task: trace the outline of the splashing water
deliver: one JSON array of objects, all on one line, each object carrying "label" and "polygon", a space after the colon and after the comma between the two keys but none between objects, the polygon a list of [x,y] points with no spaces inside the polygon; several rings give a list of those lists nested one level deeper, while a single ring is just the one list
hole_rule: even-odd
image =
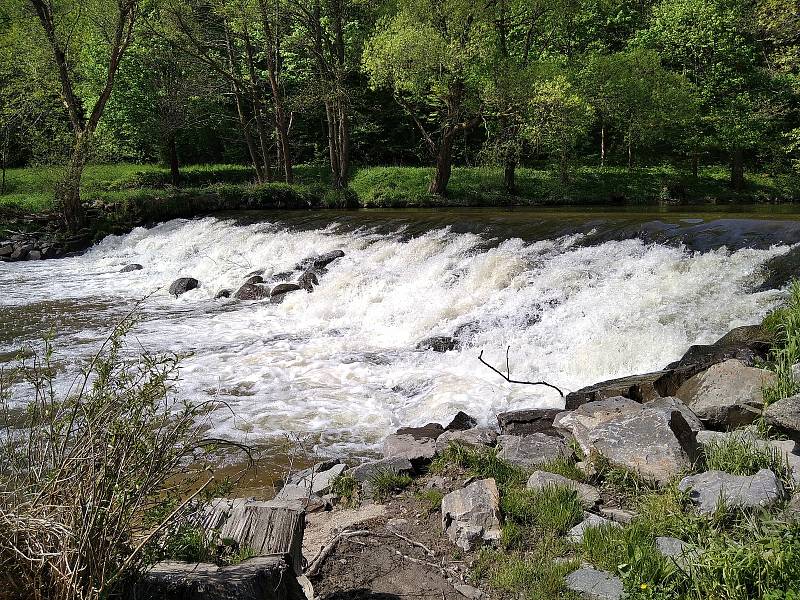
[{"label": "splashing water", "polygon": [[[365,228],[345,231],[335,225],[303,232],[268,222],[241,226],[229,220],[209,219],[172,222],[107,239],[82,256],[65,260],[6,264],[0,274],[0,353],[37,339],[52,325],[67,371],[96,348],[113,324],[142,297],[142,321],[131,335],[147,350],[189,353],[182,366],[181,394],[192,399],[223,398],[233,411],[219,410],[213,417],[213,435],[258,442],[289,432],[314,434],[329,452],[357,452],[367,450],[397,426],[446,420],[461,409],[488,423],[503,410],[538,406],[557,407],[563,402],[553,389],[509,385],[477,361],[477,353],[505,369],[505,347],[510,346],[511,376],[529,380],[546,379],[568,392],[600,380],[658,369],[681,355],[693,343],[709,343],[734,326],[756,322],[779,300],[780,292],[749,293],[763,278],[763,263],[790,247],[692,252],[679,245],[670,246],[629,239],[586,246],[583,233],[530,242],[436,228],[416,236]],[[289,293],[282,304],[212,299],[220,288],[238,289],[248,271],[266,269],[265,276],[290,269],[306,256],[342,248],[346,256],[332,263],[313,293]],[[416,350],[417,343],[430,336],[455,334],[463,341],[460,350],[443,353]],[[165,290],[180,275],[200,279],[202,287],[175,299]],[[120,275],[120,267],[134,261],[146,269]]]}]

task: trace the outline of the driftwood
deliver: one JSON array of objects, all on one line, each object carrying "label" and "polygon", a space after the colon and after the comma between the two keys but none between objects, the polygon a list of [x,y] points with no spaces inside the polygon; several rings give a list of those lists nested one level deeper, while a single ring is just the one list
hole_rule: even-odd
[{"label": "driftwood", "polygon": [[483,351],[481,351],[478,357],[479,361],[486,366],[499,375],[509,383],[528,385],[537,385],[549,387],[557,391],[563,399],[564,394],[560,388],[546,381],[527,381],[511,379],[510,374],[509,356],[510,346],[508,346],[506,353],[506,364],[507,370],[506,374],[503,373],[483,359]]},{"label": "driftwood", "polygon": [[305,572],[306,577],[310,577],[314,576],[327,558],[329,556],[340,540],[347,538],[359,536],[370,535],[370,530],[358,530],[356,531],[345,531],[339,534],[325,546],[321,550],[317,556],[311,561]]}]

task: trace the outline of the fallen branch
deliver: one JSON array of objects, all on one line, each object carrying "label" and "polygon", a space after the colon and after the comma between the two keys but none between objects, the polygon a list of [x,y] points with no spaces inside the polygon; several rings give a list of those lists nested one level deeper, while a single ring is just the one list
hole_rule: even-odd
[{"label": "fallen branch", "polygon": [[510,378],[509,356],[510,346],[507,347],[506,358],[507,373],[504,374],[496,368],[483,359],[483,349],[478,356],[479,361],[486,366],[499,375],[509,383],[529,385],[539,385],[551,388],[557,391],[563,399],[564,395],[561,389],[556,386],[545,381],[538,381],[534,382],[530,381],[515,380]]},{"label": "fallen branch", "polygon": [[436,554],[428,547],[421,543],[411,539],[388,527],[386,529],[392,534],[411,545],[412,546],[420,548],[428,555],[432,557]]},{"label": "fallen branch", "polygon": [[321,550],[317,556],[310,563],[304,574],[308,577],[314,576],[324,562],[339,542],[343,539],[357,536],[368,535],[372,532],[368,530],[358,530],[356,531],[346,531],[339,534],[325,546]]}]

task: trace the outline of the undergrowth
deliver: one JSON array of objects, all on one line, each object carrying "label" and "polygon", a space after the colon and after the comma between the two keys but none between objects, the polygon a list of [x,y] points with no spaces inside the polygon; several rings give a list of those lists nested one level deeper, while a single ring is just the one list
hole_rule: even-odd
[{"label": "undergrowth", "polygon": [[790,286],[788,300],[784,306],[773,311],[763,320],[763,327],[776,336],[776,342],[769,355],[768,368],[775,372],[776,380],[773,384],[768,385],[763,388],[763,398],[766,406],[784,398],[797,394],[800,390],[800,384],[795,379],[792,372],[792,366],[800,362],[800,281],[793,280]]}]

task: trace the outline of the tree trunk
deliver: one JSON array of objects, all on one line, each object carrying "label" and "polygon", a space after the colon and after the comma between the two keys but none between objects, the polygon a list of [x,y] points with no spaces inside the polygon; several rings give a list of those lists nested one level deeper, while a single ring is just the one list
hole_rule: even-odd
[{"label": "tree trunk", "polygon": [[451,174],[452,168],[452,153],[455,134],[455,131],[451,130],[443,134],[441,143],[436,156],[436,170],[429,187],[429,193],[439,196],[447,196],[447,188]]},{"label": "tree trunk", "polygon": [[516,161],[512,159],[507,159],[505,163],[504,170],[504,186],[507,192],[511,193],[515,193],[516,191],[515,170],[516,172]]},{"label": "tree trunk", "polygon": [[694,151],[691,158],[691,166],[692,175],[695,179],[698,177],[699,165],[699,158],[698,154]]},{"label": "tree trunk", "polygon": [[75,231],[81,227],[84,221],[84,217],[80,194],[80,185],[83,171],[88,160],[90,134],[86,132],[76,133],[76,138],[71,157],[60,182],[55,185],[55,201],[61,208],[63,217],[66,225],[70,230]]},{"label": "tree trunk", "polygon": [[628,165],[628,169],[631,169],[633,164],[632,151],[632,145],[630,141],[629,140],[627,145]]},{"label": "tree trunk", "polygon": [[169,138],[168,143],[169,167],[170,165],[171,182],[173,186],[178,187],[180,184],[180,173],[179,164],[176,141],[176,137],[174,133],[172,133]]},{"label": "tree trunk", "polygon": [[327,125],[327,134],[329,150],[329,161],[330,167],[331,183],[334,188],[338,188],[339,175],[340,171],[338,141],[336,119],[334,113],[334,109],[331,101],[326,100],[325,104]]},{"label": "tree trunk", "polygon": [[339,133],[338,137],[339,143],[339,180],[336,186],[342,189],[347,187],[349,175],[350,151],[350,132],[348,115],[345,107],[339,101]]},{"label": "tree trunk", "polygon": [[605,127],[604,123],[601,127],[601,135],[600,158],[600,163],[601,169],[605,164],[606,153],[605,140]]},{"label": "tree trunk", "polygon": [[730,183],[732,188],[738,191],[743,189],[744,185],[744,154],[742,148],[735,148],[731,154],[731,170]]}]

